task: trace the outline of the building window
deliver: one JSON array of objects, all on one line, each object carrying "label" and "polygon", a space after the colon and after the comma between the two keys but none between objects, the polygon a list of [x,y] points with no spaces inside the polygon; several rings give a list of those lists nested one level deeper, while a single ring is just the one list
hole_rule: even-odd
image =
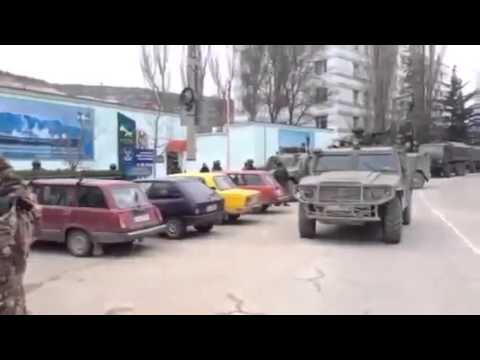
[{"label": "building window", "polygon": [[322,129],[327,129],[328,127],[328,115],[323,115],[321,116],[320,116],[315,119],[316,123],[316,127]]},{"label": "building window", "polygon": [[359,91],[357,90],[353,90],[353,103],[356,105],[358,105]]},{"label": "building window", "polygon": [[320,75],[327,72],[327,60],[321,60],[315,62],[315,73],[318,75]]},{"label": "building window", "polygon": [[364,93],[364,105],[367,106],[369,105],[369,93],[370,92],[366,91]]},{"label": "building window", "polygon": [[354,129],[359,127],[360,118],[358,116],[354,116],[353,119],[353,127]]},{"label": "building window", "polygon": [[318,87],[316,90],[316,102],[319,103],[323,103],[328,101],[328,89],[325,87]]},{"label": "building window", "polygon": [[358,63],[353,63],[353,77],[359,77],[359,70],[360,68]]}]

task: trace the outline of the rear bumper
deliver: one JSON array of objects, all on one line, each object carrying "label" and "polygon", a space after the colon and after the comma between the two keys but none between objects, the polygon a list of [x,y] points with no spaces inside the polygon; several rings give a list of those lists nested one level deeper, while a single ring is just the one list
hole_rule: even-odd
[{"label": "rear bumper", "polygon": [[109,233],[97,232],[92,234],[94,240],[98,243],[104,244],[115,243],[122,243],[129,242],[136,239],[145,237],[152,236],[165,232],[166,226],[164,224],[156,226],[126,233]]},{"label": "rear bumper", "polygon": [[223,218],[223,211],[216,211],[218,212],[214,212],[207,214],[191,216],[185,216],[184,219],[186,224],[189,225],[196,226],[194,225],[213,224],[220,224]]}]

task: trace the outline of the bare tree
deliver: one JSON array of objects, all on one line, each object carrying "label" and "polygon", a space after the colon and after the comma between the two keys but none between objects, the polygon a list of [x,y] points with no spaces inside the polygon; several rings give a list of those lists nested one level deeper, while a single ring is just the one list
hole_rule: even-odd
[{"label": "bare tree", "polygon": [[306,47],[303,45],[287,45],[286,50],[288,61],[289,72],[285,86],[285,92],[288,115],[288,125],[299,125],[308,111],[314,103],[310,91],[308,84],[312,73],[312,67]]},{"label": "bare tree", "polygon": [[[236,74],[235,63],[235,58],[236,52],[234,46],[227,46],[225,50],[225,55],[226,71],[222,72],[221,69],[220,58],[218,55],[214,55],[210,58],[209,69],[212,79],[217,88],[217,95],[225,101],[225,113],[227,121],[227,135],[229,138],[229,126],[232,118],[231,99],[231,93],[232,83]],[[227,169],[229,169],[230,163],[230,158],[229,139],[227,139]]]},{"label": "bare tree", "polygon": [[290,71],[286,49],[287,45],[267,45],[267,54],[266,77],[261,92],[266,105],[271,123],[277,123],[280,113],[287,105],[286,87]]},{"label": "bare tree", "polygon": [[[154,162],[156,161],[158,153],[159,134],[159,121],[161,114],[165,109],[165,94],[170,90],[170,73],[168,69],[169,57],[169,45],[142,45],[141,52],[140,64],[143,76],[146,83],[153,93],[155,98],[157,114],[154,120],[153,129],[154,127]],[[153,170],[153,175],[156,176],[156,167],[154,163]]]},{"label": "bare tree", "polygon": [[242,104],[248,116],[248,121],[255,121],[261,104],[262,104],[261,91],[263,85],[267,74],[267,45],[245,45],[240,53],[240,58],[241,68],[239,69],[242,88]]},{"label": "bare tree", "polygon": [[396,76],[398,65],[398,45],[374,45],[369,48],[368,55],[368,62],[366,68],[369,80],[369,87],[366,98],[367,108],[371,110],[369,115],[373,118],[373,123],[371,127],[373,133],[381,133],[386,131],[390,124],[387,124],[388,115],[392,109],[393,95],[396,82]]}]

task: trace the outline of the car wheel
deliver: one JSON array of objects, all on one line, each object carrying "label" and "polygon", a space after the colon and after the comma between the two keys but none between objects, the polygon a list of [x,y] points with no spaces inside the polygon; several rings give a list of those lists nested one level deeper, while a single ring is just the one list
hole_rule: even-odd
[{"label": "car wheel", "polygon": [[78,257],[84,257],[91,256],[93,248],[93,244],[88,234],[83,231],[79,230],[73,230],[68,233],[66,242],[66,246],[68,250],[73,256]]},{"label": "car wheel", "polygon": [[186,227],[184,223],[181,219],[177,218],[170,218],[166,223],[166,230],[165,232],[168,238],[173,239],[180,239],[184,237],[186,232]]},{"label": "car wheel", "polygon": [[205,225],[195,225],[194,227],[198,232],[203,233],[207,233],[211,231],[214,225],[212,224],[207,224]]},{"label": "car wheel", "polygon": [[269,205],[262,205],[261,210],[262,213],[266,212],[269,208],[271,206]]},{"label": "car wheel", "polygon": [[425,183],[425,179],[423,175],[421,173],[417,172],[416,172],[413,177],[413,188],[416,189],[420,189],[424,187]]},{"label": "car wheel", "polygon": [[397,244],[401,241],[402,227],[403,218],[401,201],[397,197],[392,200],[384,206],[383,223],[383,242],[390,244]]},{"label": "car wheel", "polygon": [[301,204],[298,208],[298,226],[300,237],[305,238],[314,238],[316,233],[316,220],[314,219],[309,219],[306,215],[305,205]]}]

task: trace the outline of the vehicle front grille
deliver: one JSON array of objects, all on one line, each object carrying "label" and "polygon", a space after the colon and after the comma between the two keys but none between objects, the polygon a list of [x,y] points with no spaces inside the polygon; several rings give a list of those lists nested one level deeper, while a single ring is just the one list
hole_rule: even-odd
[{"label": "vehicle front grille", "polygon": [[330,186],[320,186],[319,193],[319,201],[324,202],[354,201],[361,201],[361,187]]}]

